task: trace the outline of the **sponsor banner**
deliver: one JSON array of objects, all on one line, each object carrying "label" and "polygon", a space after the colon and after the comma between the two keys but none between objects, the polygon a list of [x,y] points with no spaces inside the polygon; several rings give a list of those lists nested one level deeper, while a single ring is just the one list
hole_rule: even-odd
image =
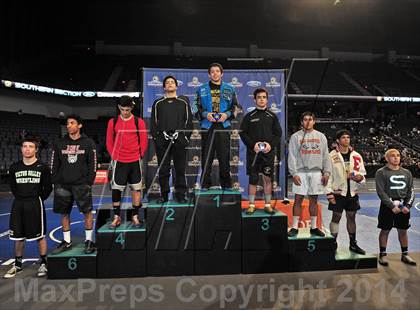
[{"label": "sponsor banner", "polygon": [[[284,88],[285,76],[283,70],[224,70],[223,81],[234,87],[242,110],[232,123],[231,140],[231,154],[230,161],[233,186],[241,190],[246,198],[248,189],[248,177],[246,173],[246,149],[241,140],[239,130],[241,121],[244,115],[255,108],[253,93],[257,87],[265,87],[269,93],[269,107],[272,112],[276,113],[283,131],[281,142],[283,149],[285,145],[284,134],[286,121],[284,107]],[[192,106],[198,88],[209,81],[207,69],[171,69],[143,68],[143,118],[150,118],[152,105],[155,100],[162,97],[164,92],[162,83],[165,76],[172,75],[176,77],[179,83],[177,94],[188,97]],[[201,155],[193,151],[201,150],[201,137],[199,129],[199,124],[195,124],[187,152],[187,168],[191,170],[190,174],[201,174]],[[280,165],[284,159],[284,148],[280,159],[280,163],[275,170],[275,179],[274,196],[281,199],[285,194],[285,165]],[[218,160],[213,159],[213,182],[218,184]],[[152,179],[156,170],[150,169],[147,179]],[[150,166],[157,164],[151,158],[147,160],[152,162]],[[200,178],[197,177],[195,183],[199,183]],[[258,194],[263,194],[261,189]]]},{"label": "sponsor banner", "polygon": [[420,103],[420,97],[392,97],[386,96],[384,97],[378,96],[377,99],[378,102],[389,102],[394,103],[392,102],[401,103],[399,102],[408,103]]},{"label": "sponsor banner", "polygon": [[1,80],[1,85],[6,88],[17,89],[35,92],[40,93],[56,95],[68,97],[78,97],[89,98],[100,97],[105,98],[120,97],[126,95],[133,97],[139,97],[141,92],[104,92],[88,91],[68,90],[43,86],[12,81],[6,80]]}]

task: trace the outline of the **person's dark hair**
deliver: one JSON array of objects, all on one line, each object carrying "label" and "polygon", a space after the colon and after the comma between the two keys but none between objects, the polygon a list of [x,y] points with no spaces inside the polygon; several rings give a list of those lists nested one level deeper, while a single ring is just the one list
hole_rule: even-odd
[{"label": "person's dark hair", "polygon": [[303,113],[302,112],[301,119],[299,120],[303,121],[304,117],[306,116],[310,116],[314,119],[312,120],[315,120],[315,114],[312,112],[307,111]]},{"label": "person's dark hair", "polygon": [[260,93],[265,92],[267,97],[267,100],[269,95],[268,92],[265,88],[258,88],[253,92],[253,96],[255,100],[257,96]]},{"label": "person's dark hair", "polygon": [[135,104],[132,98],[132,97],[125,95],[120,97],[119,97],[117,101],[118,105],[120,105],[122,107],[133,107]]},{"label": "person's dark hair", "polygon": [[169,79],[173,79],[175,81],[175,85],[178,86],[178,82],[176,78],[174,76],[170,75],[166,76],[163,80],[163,87],[165,87],[166,81]]},{"label": "person's dark hair", "polygon": [[66,116],[66,123],[68,119],[72,119],[76,120],[78,124],[82,124],[83,122],[82,118],[79,115],[75,114],[70,114]]},{"label": "person's dark hair", "polygon": [[209,65],[208,70],[209,75],[210,73],[210,71],[212,67],[218,67],[220,70],[222,74],[223,72],[223,66],[219,63],[213,63]]},{"label": "person's dark hair", "polygon": [[349,135],[350,137],[350,131],[346,129],[343,129],[336,132],[336,138],[337,140],[341,138],[344,135]]},{"label": "person's dark hair", "polygon": [[29,142],[34,143],[37,149],[39,148],[40,143],[40,139],[36,136],[32,134],[28,133],[24,135],[21,140],[21,146],[23,146],[24,142]]}]

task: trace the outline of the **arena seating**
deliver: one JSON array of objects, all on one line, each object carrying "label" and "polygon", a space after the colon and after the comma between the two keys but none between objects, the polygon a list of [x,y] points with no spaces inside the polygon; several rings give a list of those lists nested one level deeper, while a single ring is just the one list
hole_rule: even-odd
[{"label": "arena seating", "polygon": [[399,68],[390,64],[371,62],[372,63],[364,62],[354,62],[347,64],[345,71],[364,87],[365,86],[374,95],[385,95],[373,87],[376,86],[383,90],[388,96],[418,96],[420,92],[420,83],[405,73]]},{"label": "arena seating", "polygon": [[[335,141],[335,133],[340,129],[349,129],[352,134],[352,146],[362,155],[368,172],[368,176],[372,177],[377,168],[385,164],[384,153],[389,148],[396,148],[400,150],[401,154],[401,162],[403,166],[411,170],[416,177],[419,173],[419,169],[418,164],[420,160],[419,152],[414,149],[420,147],[419,143],[412,139],[408,140],[397,131],[387,129],[384,122],[375,123],[375,126],[366,121],[364,124],[342,124],[318,123],[315,128],[324,133],[328,139],[330,148],[332,148]],[[407,122],[398,127],[404,132],[412,132],[411,122]],[[410,133],[419,139],[419,133]],[[373,134],[369,131],[372,126],[375,130]]]},{"label": "arena seating", "polygon": [[5,170],[9,168],[12,163],[21,157],[19,145],[21,137],[24,133],[29,132],[40,137],[41,143],[39,152],[41,161],[47,162],[49,154],[51,153],[52,142],[59,137],[60,130],[59,119],[52,119],[37,115],[22,114],[7,112],[2,112],[0,118],[0,170]]},{"label": "arena seating", "polygon": [[[320,94],[362,95],[360,91],[343,78],[340,72],[345,72],[346,66],[339,63],[331,62],[328,64],[325,62],[310,62],[306,61],[304,62],[298,61],[295,62],[293,72],[291,77],[291,81],[296,83],[299,88],[305,94],[316,94],[320,88]],[[326,68],[325,76],[320,87],[322,75]]]},{"label": "arena seating", "polygon": [[110,159],[109,155],[106,149],[106,137],[107,123],[109,118],[100,118],[97,120],[91,120],[85,121],[83,128],[83,133],[94,140],[97,149],[98,163],[109,163]]}]

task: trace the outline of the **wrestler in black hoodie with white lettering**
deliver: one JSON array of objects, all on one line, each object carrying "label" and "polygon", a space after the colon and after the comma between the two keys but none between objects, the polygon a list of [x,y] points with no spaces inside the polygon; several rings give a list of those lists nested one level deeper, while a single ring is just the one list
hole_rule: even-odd
[{"label": "wrestler in black hoodie with white lettering", "polygon": [[86,253],[92,253],[94,250],[92,239],[93,216],[91,211],[93,207],[92,200],[92,191],[91,187],[95,181],[97,163],[96,150],[93,140],[80,133],[82,125],[82,119],[77,115],[69,115],[67,118],[67,128],[68,134],[57,142],[54,146],[51,161],[52,181],[54,185],[54,212],[62,215],[62,222],[64,241],[52,253],[59,253],[71,248],[70,227],[70,215],[74,200],[80,212],[84,214],[85,218],[85,231],[86,235],[85,250]]}]

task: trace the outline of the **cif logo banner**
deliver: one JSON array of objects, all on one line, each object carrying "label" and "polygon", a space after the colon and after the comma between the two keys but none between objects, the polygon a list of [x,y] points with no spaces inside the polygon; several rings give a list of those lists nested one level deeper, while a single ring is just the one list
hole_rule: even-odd
[{"label": "cif logo banner", "polygon": [[[283,149],[280,158],[280,162],[284,162],[284,135],[286,124],[284,105],[284,90],[285,76],[283,70],[224,70],[223,81],[234,87],[237,95],[238,100],[242,107],[242,111],[237,118],[237,122],[233,122],[232,127],[232,141],[240,141],[239,146],[239,158],[233,157],[238,155],[237,151],[232,151],[231,157],[231,161],[235,163],[238,170],[238,181],[241,187],[248,188],[248,177],[246,174],[246,149],[237,135],[240,123],[244,115],[255,108],[253,97],[254,90],[259,87],[263,87],[268,90],[269,94],[268,106],[277,116],[283,131],[281,142]],[[143,68],[143,117],[149,118],[153,102],[164,95],[163,82],[164,77],[168,75],[172,75],[176,77],[178,81],[178,95],[182,95],[187,96],[190,100],[190,104],[193,104],[195,94],[200,86],[208,82],[209,80],[207,69],[171,69]],[[283,198],[285,194],[282,189],[285,189],[285,180],[286,176],[284,164],[279,164],[279,171],[274,172],[279,181],[278,186],[281,190],[275,194],[279,198]],[[198,132],[194,132],[192,139],[196,143],[200,144],[199,136]],[[193,154],[186,161],[197,165],[197,159],[193,161]],[[247,190],[242,194],[247,195]],[[213,164],[217,164],[216,160]]]}]

